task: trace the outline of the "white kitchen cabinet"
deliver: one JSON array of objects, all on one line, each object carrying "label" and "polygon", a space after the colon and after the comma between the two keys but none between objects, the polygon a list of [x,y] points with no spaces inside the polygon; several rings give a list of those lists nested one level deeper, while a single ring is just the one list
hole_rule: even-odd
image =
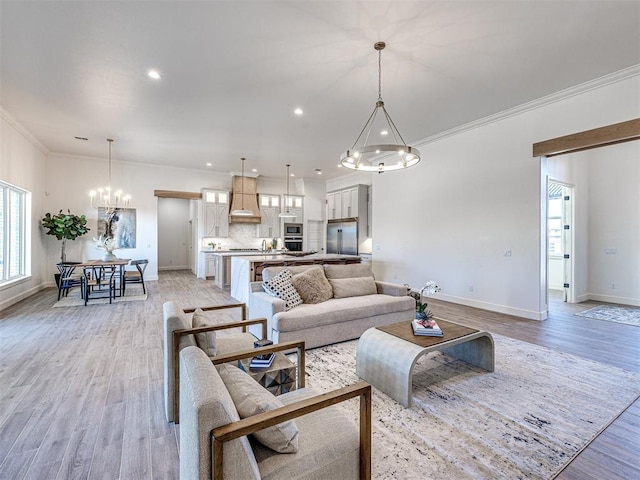
[{"label": "white kitchen cabinet", "polygon": [[223,191],[203,190],[202,194],[203,198],[203,213],[204,219],[203,224],[204,228],[203,237],[211,237],[220,238],[229,236],[229,201],[230,197],[228,191]]},{"label": "white kitchen cabinet", "polygon": [[284,211],[289,211],[289,213],[295,214],[295,218],[288,218],[284,221],[287,223],[303,223],[304,201],[304,196],[292,195],[288,196],[284,195]]},{"label": "white kitchen cabinet", "polygon": [[214,278],[216,275],[217,266],[217,262],[219,257],[212,253],[205,253],[205,274],[207,278]]},{"label": "white kitchen cabinet", "polygon": [[349,188],[327,193],[327,220],[334,220],[348,218],[358,218],[362,225],[367,225],[363,221],[368,217],[367,212],[367,192],[368,186],[364,185],[357,185]]},{"label": "white kitchen cabinet", "polygon": [[275,238],[280,237],[280,221],[279,214],[281,210],[280,195],[275,195],[259,194],[259,203],[261,218],[261,223],[257,225],[257,238]]}]

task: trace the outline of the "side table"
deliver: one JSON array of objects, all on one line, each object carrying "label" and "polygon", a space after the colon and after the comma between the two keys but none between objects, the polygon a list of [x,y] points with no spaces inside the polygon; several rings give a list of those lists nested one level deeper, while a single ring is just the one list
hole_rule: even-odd
[{"label": "side table", "polygon": [[296,376],[297,366],[281,352],[276,352],[275,357],[271,365],[265,368],[249,368],[250,359],[238,360],[238,367],[245,371],[261,385],[275,395],[279,395],[296,389]]}]

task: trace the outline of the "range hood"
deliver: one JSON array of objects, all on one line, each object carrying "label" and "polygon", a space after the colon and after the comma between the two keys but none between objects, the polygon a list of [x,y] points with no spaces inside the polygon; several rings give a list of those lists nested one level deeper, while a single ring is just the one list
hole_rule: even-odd
[{"label": "range hood", "polygon": [[232,200],[230,212],[243,209],[252,211],[252,215],[229,215],[229,219],[230,223],[244,223],[257,224],[261,223],[261,218],[257,198],[257,179],[245,176],[233,176],[232,183]]}]

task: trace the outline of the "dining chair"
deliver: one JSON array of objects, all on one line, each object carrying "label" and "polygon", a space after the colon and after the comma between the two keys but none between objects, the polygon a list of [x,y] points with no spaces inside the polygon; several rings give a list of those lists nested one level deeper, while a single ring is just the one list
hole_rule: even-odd
[{"label": "dining chair", "polygon": [[[65,262],[56,264],[59,272],[58,287],[58,302],[62,296],[67,296],[70,289],[76,286],[80,287],[82,286],[82,274],[75,273],[75,268],[81,262]],[[81,287],[81,297],[84,297],[83,291]]]},{"label": "dining chair", "polygon": [[100,266],[87,266],[83,268],[83,277],[82,277],[85,306],[91,298],[109,298],[109,303],[111,304],[116,295],[116,289],[117,267],[113,265],[104,265]]},{"label": "dining chair", "polygon": [[123,286],[126,291],[126,283],[142,283],[143,293],[146,294],[146,289],[144,281],[144,273],[149,261],[148,259],[142,259],[140,260],[131,260],[129,265],[135,266],[137,270],[125,270],[124,277],[124,281]]}]

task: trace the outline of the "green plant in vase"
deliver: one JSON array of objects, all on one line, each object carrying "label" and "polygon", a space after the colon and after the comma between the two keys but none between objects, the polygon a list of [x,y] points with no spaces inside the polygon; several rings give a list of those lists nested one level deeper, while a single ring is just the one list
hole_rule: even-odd
[{"label": "green plant in vase", "polygon": [[58,240],[62,240],[61,255],[61,262],[66,263],[66,254],[65,250],[66,244],[66,240],[73,240],[87,233],[90,229],[86,226],[87,222],[85,215],[75,215],[70,213],[70,209],[66,215],[61,209],[58,214],[46,213],[44,217],[41,221],[42,226],[46,229],[46,234],[55,236]]}]

